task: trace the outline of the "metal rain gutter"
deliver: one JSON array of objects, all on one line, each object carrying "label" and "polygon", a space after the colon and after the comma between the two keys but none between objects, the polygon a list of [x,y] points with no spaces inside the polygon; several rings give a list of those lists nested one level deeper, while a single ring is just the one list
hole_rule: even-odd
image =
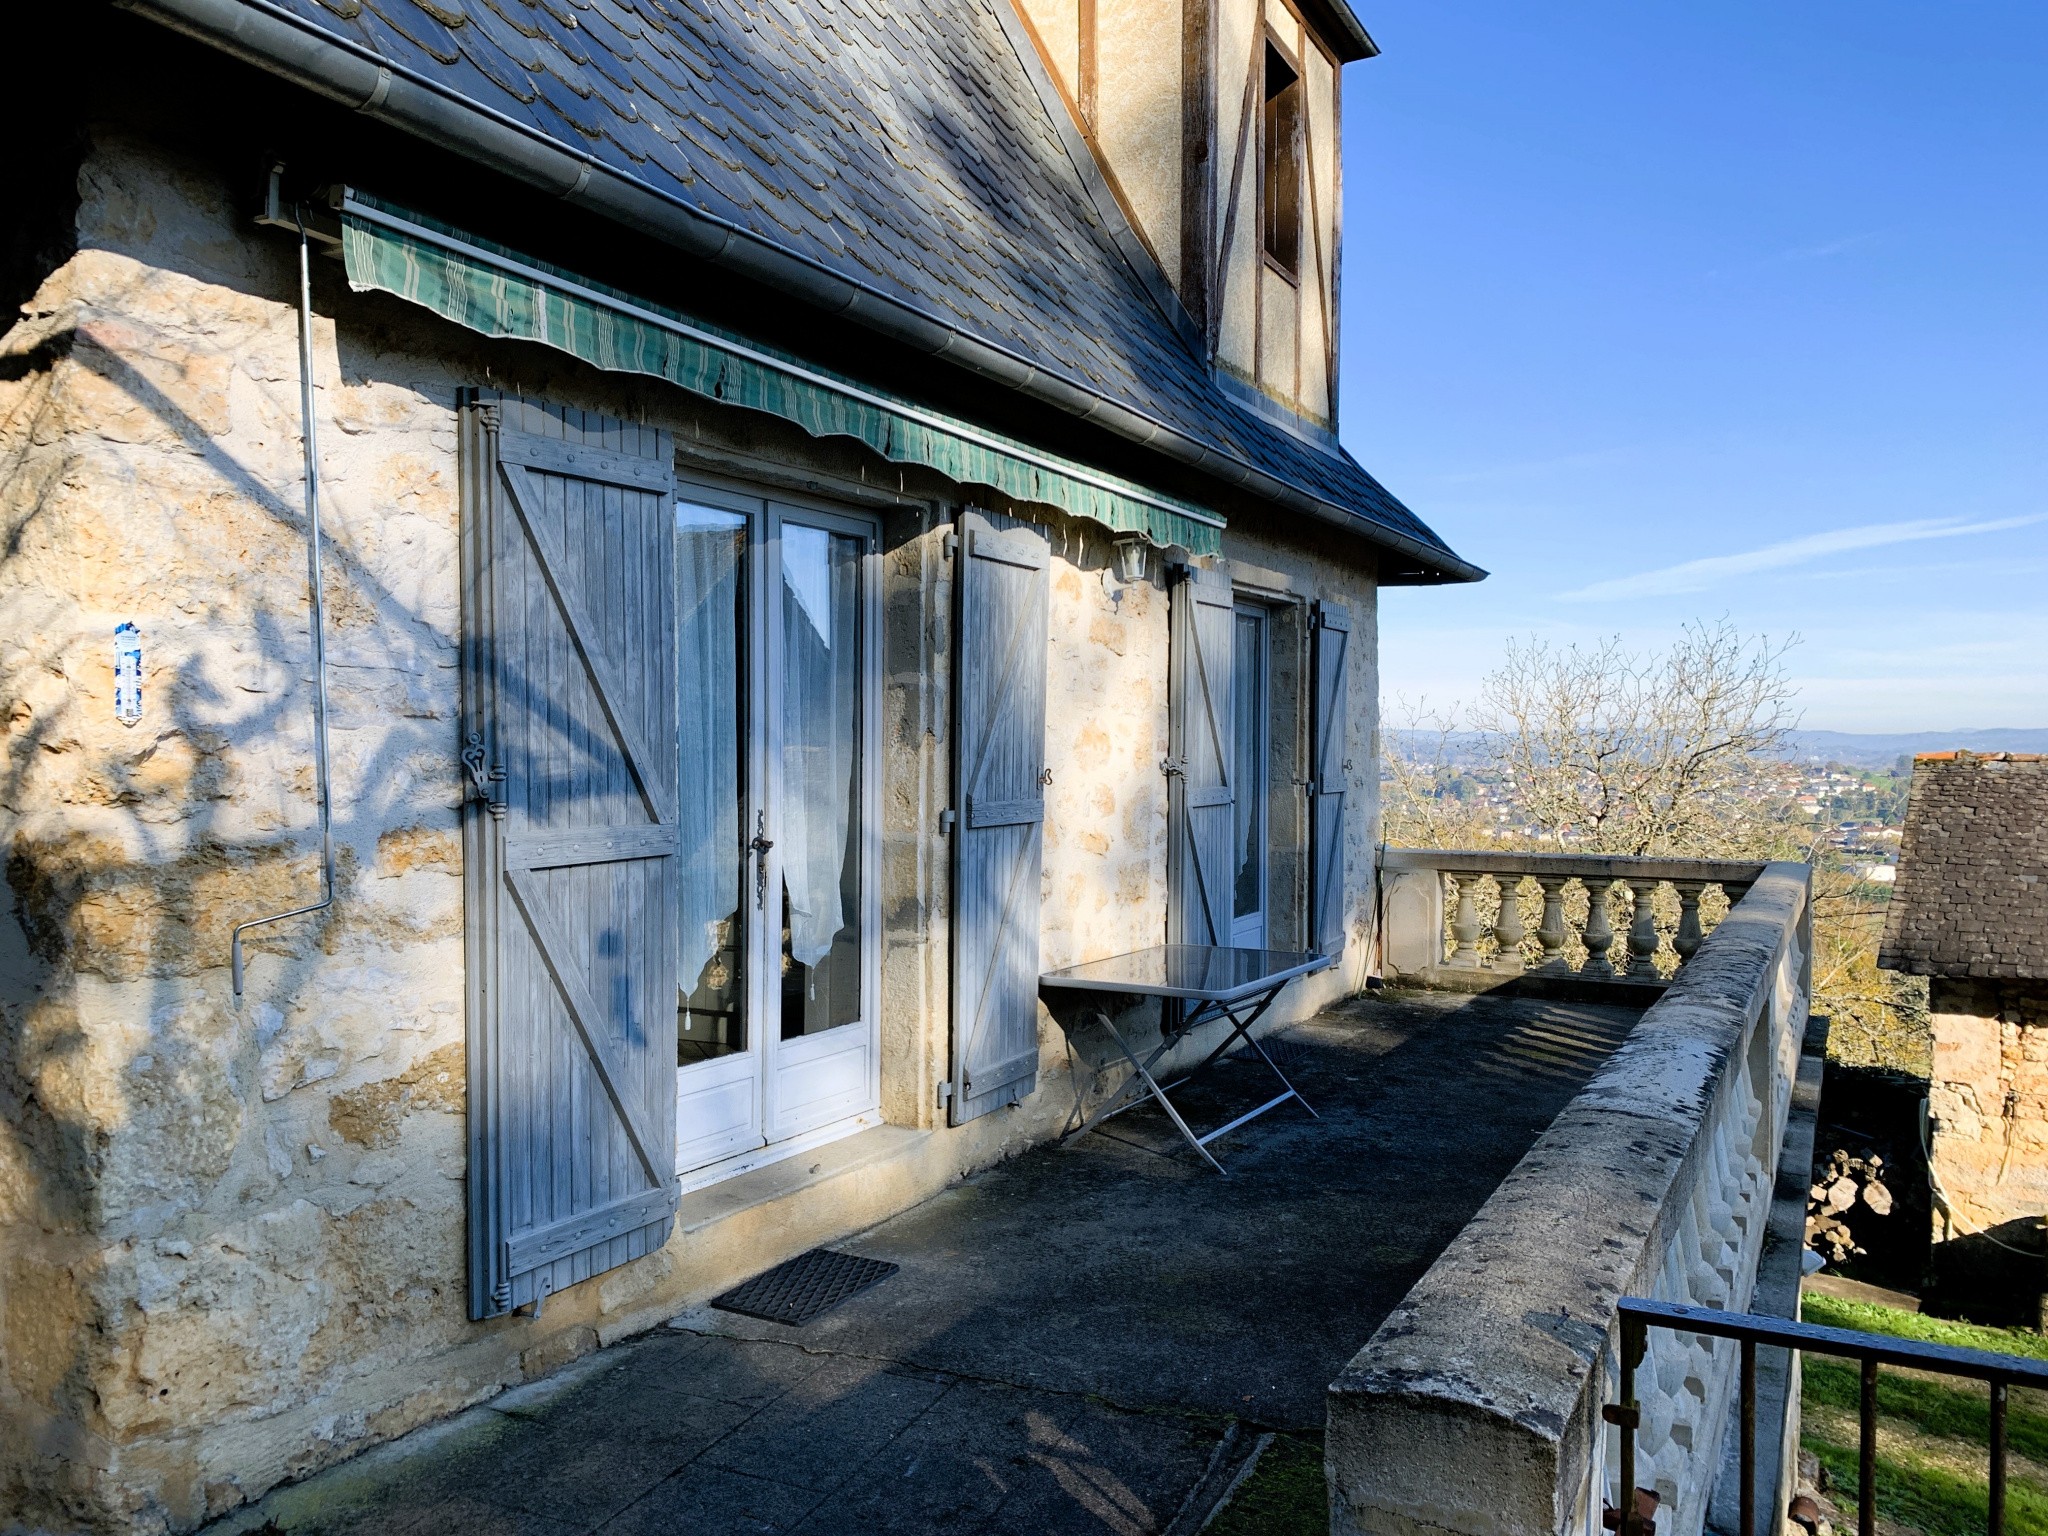
[{"label": "metal rain gutter", "polygon": [[799,256],[560,144],[528,124],[460,96],[350,40],[330,35],[269,0],[114,0],[118,7],[144,15],[357,111],[466,156],[696,256],[793,294],[831,313],[845,315],[919,352],[959,364],[1249,494],[1341,528],[1416,563],[1425,573],[1449,582],[1478,581],[1488,573],[1453,554],[1369,520],[1265,471],[1241,462],[1152,417],[1084,390],[1006,348],[955,331],[914,306]]}]

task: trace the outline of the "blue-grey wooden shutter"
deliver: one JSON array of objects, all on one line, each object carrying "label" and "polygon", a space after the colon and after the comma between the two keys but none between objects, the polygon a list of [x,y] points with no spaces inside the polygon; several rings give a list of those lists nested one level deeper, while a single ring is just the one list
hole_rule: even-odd
[{"label": "blue-grey wooden shutter", "polygon": [[1340,604],[1317,602],[1311,619],[1312,743],[1310,794],[1310,933],[1313,944],[1326,955],[1341,953],[1345,936],[1345,853],[1344,808],[1350,765],[1347,759],[1348,721],[1347,663],[1351,635],[1348,611]]},{"label": "blue-grey wooden shutter", "polygon": [[1233,919],[1232,848],[1235,826],[1232,768],[1232,676],[1235,628],[1230,580],[1219,572],[1190,565],[1173,588],[1169,656],[1169,818],[1167,939],[1169,943],[1229,946]]},{"label": "blue-grey wooden shutter", "polygon": [[471,1316],[496,1316],[659,1248],[671,1230],[677,1187],[674,1172],[678,889],[673,447],[665,432],[479,391],[466,399],[462,418],[465,606],[466,864]]},{"label": "blue-grey wooden shutter", "polygon": [[985,515],[967,510],[959,521],[955,572],[957,608],[952,998],[954,1037],[951,1123],[958,1124],[1019,1100],[1033,1091],[1038,1065],[1038,993],[1049,569],[1046,538],[1031,526],[999,527]]}]

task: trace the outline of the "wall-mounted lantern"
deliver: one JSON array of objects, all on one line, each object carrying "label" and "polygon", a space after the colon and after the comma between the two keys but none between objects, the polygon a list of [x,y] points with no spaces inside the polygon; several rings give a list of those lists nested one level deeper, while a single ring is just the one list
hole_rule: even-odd
[{"label": "wall-mounted lantern", "polygon": [[1141,534],[1127,534],[1114,539],[1115,563],[1118,579],[1125,584],[1134,584],[1145,579],[1148,542]]}]

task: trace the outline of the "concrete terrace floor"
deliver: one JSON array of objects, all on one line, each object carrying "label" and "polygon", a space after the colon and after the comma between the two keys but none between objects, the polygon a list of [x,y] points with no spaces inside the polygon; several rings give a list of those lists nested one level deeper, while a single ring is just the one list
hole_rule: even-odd
[{"label": "concrete terrace floor", "polygon": [[[1322,1118],[1289,1104],[1212,1145],[1231,1175],[1221,1179],[1184,1151],[1156,1107],[1131,1112],[1080,1141],[1026,1153],[834,1247],[899,1263],[900,1272],[800,1329],[697,1308],[659,1329],[267,1498],[212,1528],[324,1536],[825,1533],[1193,1533],[1268,1430],[1321,1433],[1324,1389],[1640,1015],[1635,1010],[1438,994],[1365,996],[1278,1034],[1275,1054]],[[1176,1097],[1199,1128],[1263,1100],[1271,1080],[1261,1065],[1230,1063]]]}]

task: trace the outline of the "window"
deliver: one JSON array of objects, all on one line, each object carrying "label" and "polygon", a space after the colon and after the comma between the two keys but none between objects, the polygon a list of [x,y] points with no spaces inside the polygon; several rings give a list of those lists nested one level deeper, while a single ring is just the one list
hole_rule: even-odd
[{"label": "window", "polygon": [[731,1162],[804,1136],[867,1123],[879,1095],[873,774],[879,657],[875,637],[875,527],[865,518],[705,483],[691,486],[675,507],[680,815],[683,851],[677,1044],[677,1169],[694,1187],[733,1170]]},{"label": "window", "polygon": [[1270,40],[1265,49],[1264,110],[1262,132],[1262,160],[1263,242],[1266,255],[1293,277],[1300,268],[1302,181],[1303,87],[1299,73]]},{"label": "window", "polygon": [[1264,608],[1240,604],[1234,613],[1232,783],[1234,791],[1232,944],[1237,947],[1264,948],[1268,940],[1268,763],[1271,751],[1269,692],[1269,614]]}]

